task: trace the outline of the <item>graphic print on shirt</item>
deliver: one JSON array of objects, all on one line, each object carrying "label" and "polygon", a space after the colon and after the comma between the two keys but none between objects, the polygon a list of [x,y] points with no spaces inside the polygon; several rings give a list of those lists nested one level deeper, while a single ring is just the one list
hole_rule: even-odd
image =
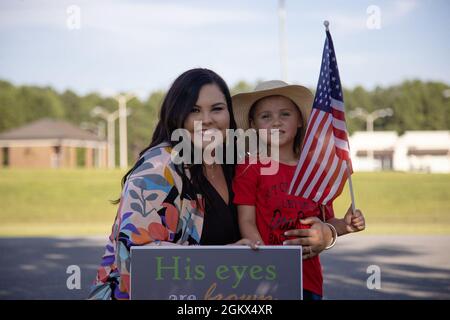
[{"label": "graphic print on shirt", "polygon": [[271,207],[271,216],[268,225],[269,232],[268,237],[269,244],[274,245],[282,245],[285,240],[294,239],[297,237],[288,237],[284,235],[284,232],[295,229],[305,229],[309,228],[309,225],[304,225],[300,223],[300,220],[310,216],[304,212],[313,212],[315,208],[309,203],[298,197],[289,196],[287,193],[289,186],[287,182],[282,182],[272,185],[267,189],[264,195],[264,201],[269,209]]}]

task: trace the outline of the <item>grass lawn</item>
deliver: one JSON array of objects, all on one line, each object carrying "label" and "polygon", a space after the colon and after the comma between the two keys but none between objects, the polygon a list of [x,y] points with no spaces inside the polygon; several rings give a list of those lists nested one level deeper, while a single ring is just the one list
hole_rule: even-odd
[{"label": "grass lawn", "polygon": [[[367,229],[364,233],[371,234],[450,234],[450,174],[432,174],[381,172],[379,173],[356,173],[352,175],[356,206],[362,210],[366,218]],[[347,184],[340,197],[335,200],[334,207],[336,216],[342,216],[351,202]]]},{"label": "grass lawn", "polygon": [[[0,236],[12,236],[105,235],[109,233],[115,216],[116,206],[110,204],[109,200],[117,198],[120,192],[120,182],[123,172],[118,170],[66,170],[0,169]],[[352,176],[355,195],[356,206],[362,209],[366,217],[367,229],[363,234],[450,234],[450,174],[432,174],[388,173],[356,173]],[[334,203],[336,216],[342,217],[351,201],[347,186],[343,193]]]},{"label": "grass lawn", "polygon": [[120,193],[120,182],[123,172],[118,170],[98,170],[78,169],[68,170],[2,169],[0,173],[0,216],[1,220],[0,229],[0,236],[29,236],[105,234],[109,232],[114,219],[117,206],[110,204],[109,200],[116,199]]}]

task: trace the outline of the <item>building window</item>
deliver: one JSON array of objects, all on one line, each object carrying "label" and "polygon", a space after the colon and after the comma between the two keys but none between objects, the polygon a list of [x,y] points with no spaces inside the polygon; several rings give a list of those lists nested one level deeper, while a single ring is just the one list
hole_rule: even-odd
[{"label": "building window", "polygon": [[373,157],[380,162],[382,171],[383,170],[393,170],[393,157],[390,155],[377,155]]}]

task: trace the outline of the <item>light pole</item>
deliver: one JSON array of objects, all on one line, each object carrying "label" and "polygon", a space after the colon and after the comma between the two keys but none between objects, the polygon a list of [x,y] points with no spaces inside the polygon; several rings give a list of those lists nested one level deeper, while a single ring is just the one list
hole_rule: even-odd
[{"label": "light pole", "polygon": [[373,126],[374,121],[380,118],[391,116],[393,115],[393,110],[390,108],[379,109],[374,111],[371,113],[369,113],[365,110],[361,108],[357,108],[349,112],[350,119],[351,118],[359,118],[365,121],[366,121],[366,131],[370,132],[374,131]]},{"label": "light pole", "polygon": [[108,168],[115,168],[115,121],[118,117],[118,111],[110,113],[106,112],[104,108],[100,106],[96,106],[91,112],[91,116],[98,116],[106,120],[107,124],[107,129],[108,151]]},{"label": "light pole", "polygon": [[278,4],[279,26],[279,46],[280,54],[281,74],[282,80],[286,82],[288,77],[287,70],[287,48],[285,24],[286,19],[285,0],[278,0]]},{"label": "light pole", "polygon": [[[115,168],[115,121],[119,116],[119,112],[118,110],[114,112],[108,113],[104,108],[100,106],[96,106],[91,112],[91,116],[98,116],[104,119],[107,123],[107,129],[108,151],[108,168]],[[127,110],[127,116],[131,115],[131,110]]]},{"label": "light pole", "polygon": [[115,97],[116,102],[118,100],[119,110],[119,132],[120,138],[119,142],[120,154],[120,168],[125,170],[128,166],[127,140],[127,124],[126,119],[127,115],[126,106],[127,102],[136,97],[132,94],[120,94]]}]

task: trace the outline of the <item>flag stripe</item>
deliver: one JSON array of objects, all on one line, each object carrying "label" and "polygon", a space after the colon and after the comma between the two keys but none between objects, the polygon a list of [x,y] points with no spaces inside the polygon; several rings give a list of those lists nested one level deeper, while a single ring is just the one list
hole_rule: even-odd
[{"label": "flag stripe", "polygon": [[320,112],[320,110],[313,108],[308,122],[307,129],[306,134],[305,132],[305,137],[309,136],[311,129],[312,131],[312,126],[309,125],[309,123],[313,123],[317,121],[317,118]]},{"label": "flag stripe", "polygon": [[334,118],[335,117],[337,119],[342,120],[340,121],[345,121],[345,113],[336,109],[335,109],[333,105],[331,105],[332,107],[332,112],[331,112]]},{"label": "flag stripe", "polygon": [[[319,113],[317,109],[313,109],[309,118],[309,120],[312,122],[308,122],[308,125],[306,133],[304,139],[307,142],[303,145],[302,150],[306,148],[310,148],[307,145],[308,141],[310,144],[310,139],[307,139],[311,130],[312,126],[309,124],[315,122],[317,118]],[[297,178],[301,170],[301,166],[297,164],[297,167],[289,189],[289,194],[292,194],[292,190],[294,189]],[[303,154],[303,150],[301,153],[301,157],[299,161],[299,164],[303,162],[306,155],[304,157]]]},{"label": "flag stripe", "polygon": [[331,98],[331,103],[332,107],[344,113],[345,112],[344,103],[340,101],[333,98]]},{"label": "flag stripe", "polygon": [[345,141],[349,140],[347,138],[348,136],[346,131],[344,131],[337,129],[333,127],[334,128],[333,132],[335,137],[336,137],[342,140],[347,140]]},{"label": "flag stripe", "polygon": [[324,191],[318,201],[318,202],[323,204],[324,203],[324,199],[327,197],[335,183],[342,166],[342,160],[341,160],[336,156],[337,161],[337,165],[335,170],[332,171],[332,174],[330,179]]},{"label": "flag stripe", "polygon": [[314,109],[313,107],[309,120],[310,118],[310,122],[308,122],[307,129],[305,135],[305,141],[304,145],[306,145],[306,138],[309,136],[312,129],[313,129],[311,124],[310,126],[309,123],[315,123],[320,114],[320,110]]},{"label": "flag stripe", "polygon": [[299,185],[297,189],[296,194],[300,193],[311,173],[313,169],[316,164],[319,157],[322,152],[323,144],[324,146],[325,136],[330,126],[332,117],[326,116],[323,118],[326,119],[324,125],[318,127],[321,127],[319,137],[315,140],[316,144],[311,149],[314,153],[309,162],[305,162],[303,166],[307,166],[305,172],[302,177]]},{"label": "flag stripe", "polygon": [[335,141],[336,147],[348,152],[349,151],[348,146],[348,142],[335,137]]},{"label": "flag stripe", "polygon": [[338,164],[338,158],[335,156],[334,155],[332,164],[321,184],[318,191],[317,191],[316,195],[313,200],[316,202],[320,199],[333,173],[333,172]]},{"label": "flag stripe", "polygon": [[346,160],[344,161],[348,161],[350,160],[350,156],[349,152],[344,151],[344,150],[339,148],[335,148],[336,155],[340,158]]},{"label": "flag stripe", "polygon": [[328,196],[321,202],[326,203],[332,199],[333,199],[342,183],[343,177],[344,179],[344,174],[346,169],[346,165],[345,161],[342,161],[341,168],[339,171],[339,173],[335,183],[333,185],[328,195]]},{"label": "flag stripe", "polygon": [[[308,128],[307,134],[305,135],[306,143],[303,147],[300,158],[299,163],[303,163],[304,162],[310,148],[311,144],[312,144],[314,139],[314,135],[309,134],[312,130],[314,133],[322,120],[323,120],[325,113],[318,110],[317,111],[313,110],[313,117],[314,125],[312,129]],[[301,170],[301,166],[299,165],[298,165],[295,172],[293,180],[292,180],[289,193],[293,192],[292,191],[295,187],[294,183],[297,181],[298,176]]]},{"label": "flag stripe", "polygon": [[347,164],[343,173],[343,177],[342,178],[334,195],[325,201],[325,202],[329,202],[334,200],[335,198],[341,194],[346,182],[347,178],[348,178],[347,171]]},{"label": "flag stripe", "polygon": [[318,177],[317,182],[312,189],[311,194],[310,192],[309,198],[313,197],[313,195],[317,194],[322,184],[328,173],[332,167],[333,162],[335,158],[335,148],[334,144],[330,142],[331,147],[331,151],[326,163],[324,170],[320,176]]},{"label": "flag stripe", "polygon": [[324,170],[326,169],[327,165],[330,161],[331,157],[330,156],[334,148],[334,147],[333,143],[330,143],[330,139],[331,133],[329,130],[327,133],[327,139],[325,143],[326,149],[325,154],[324,152],[323,156],[321,160],[320,158],[316,165],[319,164],[317,170],[314,172],[313,179],[307,182],[307,186],[308,186],[304,193],[304,197],[308,198],[310,196],[312,189],[313,191],[314,186],[316,186],[319,180],[323,175]]},{"label": "flag stripe", "polygon": [[347,131],[345,122],[340,120],[333,117],[333,125],[335,128],[343,131]]}]

